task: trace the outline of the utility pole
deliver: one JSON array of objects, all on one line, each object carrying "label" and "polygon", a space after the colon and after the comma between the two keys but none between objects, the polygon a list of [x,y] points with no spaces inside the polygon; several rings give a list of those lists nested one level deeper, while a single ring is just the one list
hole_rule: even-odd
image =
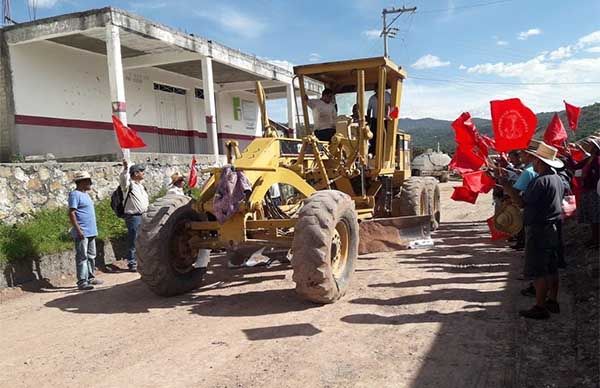
[{"label": "utility pole", "polygon": [[[403,13],[410,12],[416,12],[417,7],[406,8],[404,5],[402,8],[383,8],[382,13],[383,27],[380,35],[383,39],[384,45],[384,56],[388,58],[388,43],[387,41],[388,37],[393,38],[395,37],[398,30],[398,28],[392,27],[394,23]],[[389,14],[398,14],[389,24],[387,23],[386,16]]]}]

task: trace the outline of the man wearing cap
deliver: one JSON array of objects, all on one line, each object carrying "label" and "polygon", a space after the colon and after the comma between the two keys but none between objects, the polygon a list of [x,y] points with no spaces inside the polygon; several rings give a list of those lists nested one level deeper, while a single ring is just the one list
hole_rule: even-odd
[{"label": "man wearing cap", "polygon": [[557,300],[559,283],[558,266],[559,234],[558,230],[562,209],[561,205],[564,194],[564,186],[562,180],[553,168],[563,168],[563,162],[556,157],[558,149],[541,142],[536,151],[525,151],[534,157],[532,162],[535,172],[539,175],[527,187],[520,201],[524,208],[523,221],[526,232],[525,259],[525,275],[534,279],[536,298],[536,303],[531,309],[518,312],[521,316],[533,319],[548,319],[551,312],[557,314],[560,310]]},{"label": "man wearing cap", "polygon": [[169,189],[167,191],[167,195],[179,195],[184,196],[185,194],[183,190],[183,189],[185,182],[186,177],[179,172],[176,172],[171,175],[171,181]]},{"label": "man wearing cap", "polygon": [[71,231],[71,235],[75,242],[76,262],[77,284],[78,289],[83,290],[92,290],[94,285],[102,284],[101,280],[95,278],[94,273],[96,250],[96,243],[97,229],[94,205],[91,198],[87,192],[91,189],[92,183],[90,173],[82,171],[83,172],[76,172],[73,179],[76,185],[76,189],[69,193],[68,201],[69,213],[69,218],[72,226]]},{"label": "man wearing cap", "polygon": [[128,163],[125,159],[123,162],[123,170],[120,176],[120,185],[124,195],[124,206],[125,220],[128,232],[127,245],[128,243],[128,251],[127,258],[129,270],[133,272],[137,271],[137,263],[135,255],[135,243],[137,235],[142,219],[142,214],[147,211],[149,204],[149,199],[146,190],[142,184],[144,177],[145,166],[142,164],[137,164],[131,165],[128,169]]}]

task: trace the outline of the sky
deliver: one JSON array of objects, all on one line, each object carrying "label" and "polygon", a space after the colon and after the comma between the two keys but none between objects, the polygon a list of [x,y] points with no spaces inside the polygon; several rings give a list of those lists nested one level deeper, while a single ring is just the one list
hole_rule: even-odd
[{"label": "sky", "polygon": [[[166,25],[213,40],[284,66],[383,55],[383,44],[379,34],[382,27],[381,12],[384,7],[417,6],[417,12],[401,15],[393,25],[398,29],[397,37],[389,41],[390,58],[407,71],[401,108],[401,117],[422,118],[427,117],[452,120],[465,110],[477,117],[489,117],[489,100],[517,97],[536,112],[563,110],[563,98],[579,107],[600,101],[600,0],[405,0],[401,2],[373,0],[230,0],[146,0],[116,1],[110,4]],[[12,18],[17,21],[27,21],[32,16],[28,4],[37,3],[37,18],[102,7],[108,3],[92,0],[12,0]],[[274,104],[271,115],[278,119],[285,118],[285,104]]]}]

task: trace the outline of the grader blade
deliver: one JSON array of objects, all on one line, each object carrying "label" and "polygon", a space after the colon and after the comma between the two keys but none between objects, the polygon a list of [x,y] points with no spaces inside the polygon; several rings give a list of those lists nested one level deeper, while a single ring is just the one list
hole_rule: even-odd
[{"label": "grader blade", "polygon": [[408,216],[406,217],[400,217],[384,218],[365,220],[360,223],[359,255],[379,252],[387,252],[406,249],[416,245],[421,242],[431,241],[430,236],[430,232],[431,216]]}]

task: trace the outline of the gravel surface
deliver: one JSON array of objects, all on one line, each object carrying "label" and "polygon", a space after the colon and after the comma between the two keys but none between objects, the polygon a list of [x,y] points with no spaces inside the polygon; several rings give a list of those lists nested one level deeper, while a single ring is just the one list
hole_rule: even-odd
[{"label": "gravel surface", "polygon": [[[16,297],[0,299],[0,386],[23,387],[313,387],[544,387],[595,386],[598,365],[597,334],[579,329],[586,325],[598,329],[597,288],[576,288],[583,273],[597,281],[598,267],[591,258],[590,265],[581,263],[563,276],[565,285],[560,298],[563,313],[545,322],[527,322],[517,316],[518,309],[528,307],[532,300],[520,296],[522,254],[490,241],[484,220],[492,214],[491,195],[481,196],[476,206],[450,201],[451,183],[442,185],[443,221],[432,249],[366,255],[360,259],[348,293],[336,304],[319,306],[296,299],[289,267],[228,270],[221,259],[216,259],[202,289],[179,297],[159,298],[150,293],[135,273],[102,274],[105,284],[91,292],[79,293],[71,285],[23,292]],[[596,350],[585,344],[595,340]]]}]

